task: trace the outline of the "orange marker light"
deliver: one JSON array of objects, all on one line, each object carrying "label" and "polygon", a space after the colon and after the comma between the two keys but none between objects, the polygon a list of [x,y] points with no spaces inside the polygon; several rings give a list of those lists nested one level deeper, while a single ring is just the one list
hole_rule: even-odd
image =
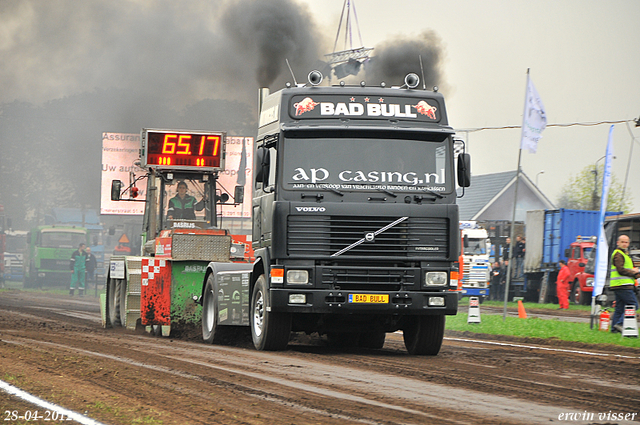
[{"label": "orange marker light", "polygon": [[270,272],[271,282],[274,283],[284,283],[284,268],[272,268]]}]

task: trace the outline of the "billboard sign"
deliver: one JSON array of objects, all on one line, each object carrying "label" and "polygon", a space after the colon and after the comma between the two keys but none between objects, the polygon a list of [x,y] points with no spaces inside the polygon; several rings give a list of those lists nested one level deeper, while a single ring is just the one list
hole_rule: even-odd
[{"label": "billboard sign", "polygon": [[[145,202],[111,201],[111,184],[112,180],[119,180],[123,182],[126,187],[129,183],[129,173],[133,172],[138,176],[145,173],[145,170],[133,164],[139,160],[140,144],[140,134],[120,133],[111,133],[105,132],[102,136],[102,168],[101,191],[101,214],[120,215],[143,215]],[[140,190],[137,200],[145,200],[146,183]]]}]

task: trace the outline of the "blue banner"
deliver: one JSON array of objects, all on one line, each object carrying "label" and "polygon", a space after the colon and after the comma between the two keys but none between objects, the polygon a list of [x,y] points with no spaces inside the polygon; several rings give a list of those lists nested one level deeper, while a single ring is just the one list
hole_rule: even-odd
[{"label": "blue banner", "polygon": [[600,211],[600,229],[597,244],[597,249],[596,266],[594,280],[593,297],[600,295],[603,290],[607,273],[608,260],[608,245],[605,234],[604,227],[605,214],[607,205],[608,194],[611,178],[611,170],[612,166],[611,162],[613,157],[613,147],[612,136],[614,127],[613,124],[610,128],[605,160]]}]

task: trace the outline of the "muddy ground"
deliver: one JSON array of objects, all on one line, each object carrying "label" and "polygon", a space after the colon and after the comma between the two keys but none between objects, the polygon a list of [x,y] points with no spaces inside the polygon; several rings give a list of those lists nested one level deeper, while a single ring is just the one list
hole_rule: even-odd
[{"label": "muddy ground", "polygon": [[[406,354],[401,334],[389,334],[382,350],[336,350],[316,336],[295,335],[285,352],[255,352],[246,333],[224,347],[206,345],[191,337],[158,339],[141,331],[101,328],[98,299],[92,296],[81,298],[13,290],[0,292],[0,379],[46,400],[107,424],[493,424],[554,423],[632,424],[640,422],[640,350],[549,341],[502,338],[448,332],[439,356],[417,357]],[[22,414],[39,408],[0,390],[0,419],[4,423],[51,423],[13,420],[7,410]]]}]

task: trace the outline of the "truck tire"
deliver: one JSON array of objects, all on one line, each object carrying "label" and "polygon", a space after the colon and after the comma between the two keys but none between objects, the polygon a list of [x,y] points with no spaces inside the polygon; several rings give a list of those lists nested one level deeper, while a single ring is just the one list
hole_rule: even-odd
[{"label": "truck tire", "polygon": [[36,280],[35,275],[36,277],[35,267],[32,265],[30,265],[29,272],[29,276],[27,277],[25,273],[23,284],[23,288],[32,288],[36,287]]},{"label": "truck tire", "polygon": [[409,323],[403,330],[403,337],[407,351],[412,355],[438,355],[443,341],[445,324],[445,315],[437,315],[435,316],[421,316],[409,317]]},{"label": "truck tire", "polygon": [[119,311],[120,309],[120,299],[119,295],[120,291],[120,281],[115,279],[109,279],[107,286],[107,318],[110,326],[115,328],[121,326],[120,315]]},{"label": "truck tire", "polygon": [[362,332],[360,335],[358,345],[363,348],[374,349],[379,349],[383,348],[385,340],[386,334],[384,331],[373,331],[371,332]]},{"label": "truck tire", "polygon": [[214,275],[210,274],[207,279],[206,282],[202,300],[202,331],[203,341],[208,344],[218,344],[222,342],[226,333],[224,327],[218,325],[218,317],[217,294],[215,290]]},{"label": "truck tire", "polygon": [[265,277],[264,275],[260,275],[257,280],[252,294],[250,315],[251,333],[254,346],[258,351],[278,351],[286,349],[290,337],[291,329],[291,315],[284,313],[275,313],[270,311],[270,305],[269,294]]}]

